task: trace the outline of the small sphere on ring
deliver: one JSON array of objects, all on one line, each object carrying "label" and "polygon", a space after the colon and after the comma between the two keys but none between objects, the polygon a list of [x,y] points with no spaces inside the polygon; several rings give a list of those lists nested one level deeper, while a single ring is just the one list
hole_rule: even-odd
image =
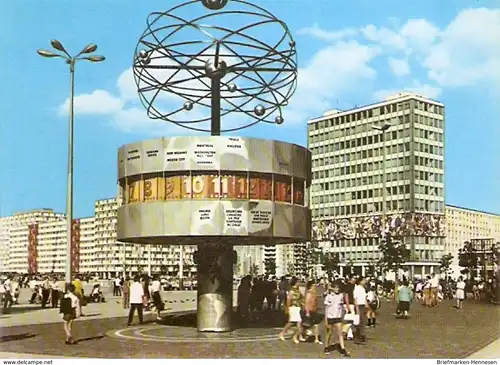
[{"label": "small sphere on ring", "polygon": [[142,64],[146,65],[150,64],[151,60],[148,56],[147,58],[145,58],[141,60]]},{"label": "small sphere on ring", "polygon": [[275,123],[279,125],[283,124],[284,120],[283,117],[279,116],[278,115],[275,119]]},{"label": "small sphere on ring", "polygon": [[293,47],[291,48],[295,47],[296,43],[296,42],[292,40],[292,41],[289,42],[290,47]]},{"label": "small sphere on ring", "polygon": [[148,56],[148,52],[145,50],[140,50],[139,53],[139,57],[142,59],[146,59]]},{"label": "small sphere on ring", "polygon": [[228,0],[202,0],[202,5],[211,10],[219,10],[221,9],[227,4]]},{"label": "small sphere on ring", "polygon": [[228,91],[232,93],[235,93],[233,92],[237,91],[237,87],[235,83],[230,83],[228,86]]},{"label": "small sphere on ring", "polygon": [[260,104],[254,108],[254,113],[259,117],[263,116],[266,112],[266,110],[264,106]]},{"label": "small sphere on ring", "polygon": [[191,101],[187,101],[183,104],[185,105],[183,106],[185,110],[189,111],[193,109],[193,103]]}]

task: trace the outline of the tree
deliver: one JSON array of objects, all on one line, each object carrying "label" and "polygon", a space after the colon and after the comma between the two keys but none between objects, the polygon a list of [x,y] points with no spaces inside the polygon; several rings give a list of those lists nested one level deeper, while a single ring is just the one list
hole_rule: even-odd
[{"label": "tree", "polygon": [[340,259],[338,253],[326,253],[321,256],[321,263],[323,267],[324,270],[328,273],[330,273],[338,269],[340,261]]},{"label": "tree", "polygon": [[445,274],[447,276],[450,274],[451,270],[451,268],[450,268],[453,261],[454,257],[451,253],[449,253],[442,256],[439,261],[440,267],[440,272],[441,274]]},{"label": "tree", "polygon": [[495,265],[499,265],[500,263],[500,242],[498,242],[492,246],[490,261]]},{"label": "tree", "polygon": [[258,265],[254,263],[255,264],[252,264],[249,271],[249,275],[254,276],[258,274],[259,270]]},{"label": "tree", "polygon": [[268,275],[275,275],[276,273],[276,262],[275,258],[266,258],[264,262],[265,270],[265,274]]},{"label": "tree", "polygon": [[351,260],[350,259],[345,267],[345,275],[350,275],[354,274],[354,262]]},{"label": "tree", "polygon": [[476,271],[478,264],[478,256],[476,251],[473,245],[470,241],[466,241],[461,249],[459,249],[458,257],[459,261],[459,266],[467,269],[467,275],[472,274],[475,269]]},{"label": "tree", "polygon": [[388,234],[385,239],[380,240],[379,246],[382,256],[379,262],[380,267],[387,271],[391,271],[395,272],[395,297],[397,298],[398,277],[399,271],[405,263],[410,257],[410,250],[406,246],[405,242],[398,240],[393,240],[391,236]]},{"label": "tree", "polygon": [[168,274],[168,266],[164,264],[163,263],[160,267],[160,271],[161,275],[165,276],[166,275]]}]

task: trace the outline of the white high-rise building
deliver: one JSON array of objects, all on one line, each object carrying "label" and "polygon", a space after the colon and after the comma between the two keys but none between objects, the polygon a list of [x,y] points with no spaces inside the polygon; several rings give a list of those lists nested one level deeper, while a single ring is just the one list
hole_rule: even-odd
[{"label": "white high-rise building", "polygon": [[[424,275],[437,269],[437,262],[443,253],[445,229],[444,219],[444,105],[440,103],[413,93],[400,93],[381,102],[345,111],[334,110],[308,122],[308,147],[312,153],[312,179],[310,203],[313,222],[313,240],[331,243],[333,251],[339,254],[344,264],[356,266],[361,275],[381,257],[378,246],[381,234],[390,228],[393,235],[404,241],[411,252],[411,260],[408,264],[414,274]],[[390,217],[384,224],[384,211]],[[384,175],[387,183],[385,193],[383,187]],[[386,196],[386,207],[382,205]]]},{"label": "white high-rise building", "polygon": [[276,277],[281,277],[287,275],[291,275],[294,271],[295,267],[294,266],[294,244],[286,244],[282,245],[276,245]]},{"label": "white high-rise building", "polygon": [[40,209],[32,211],[15,213],[11,216],[0,218],[0,272],[11,272],[28,273],[28,247],[29,225],[47,222],[61,221],[65,219],[65,214],[56,213],[51,209]]},{"label": "white high-rise building", "polygon": [[461,269],[458,264],[458,256],[459,250],[463,247],[465,242],[477,239],[481,239],[490,238],[492,243],[500,242],[500,215],[451,205],[446,205],[445,209],[447,225],[447,236],[444,250],[446,254],[451,253],[454,257],[452,267],[453,275],[458,276]]},{"label": "white high-rise building", "polygon": [[147,245],[117,242],[117,209],[122,201],[113,198],[96,201],[95,206],[94,229],[95,259],[98,264],[97,269],[90,272],[96,272],[102,277],[110,278],[123,273],[124,267],[127,274],[140,272],[149,273],[161,273],[171,276],[179,276],[180,262],[182,256],[183,279],[190,277],[196,270],[192,257],[196,246],[183,246],[181,252],[181,246],[153,245]]}]

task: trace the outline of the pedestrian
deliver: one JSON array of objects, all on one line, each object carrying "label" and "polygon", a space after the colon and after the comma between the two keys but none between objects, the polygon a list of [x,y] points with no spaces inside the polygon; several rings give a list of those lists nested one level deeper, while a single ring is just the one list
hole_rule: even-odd
[{"label": "pedestrian", "polygon": [[132,323],[135,310],[137,310],[140,324],[143,324],[143,302],[145,298],[144,288],[140,281],[140,277],[136,275],[134,278],[134,283],[131,284],[130,289],[130,308],[127,325],[130,326]]},{"label": "pedestrian", "polygon": [[431,298],[430,305],[433,307],[438,305],[438,299],[439,281],[439,277],[434,273],[433,272],[430,282],[430,290]]},{"label": "pedestrian", "polygon": [[284,275],[278,285],[278,309],[281,309],[282,305],[285,307],[286,305],[286,301],[288,293],[288,281]]},{"label": "pedestrian", "polygon": [[237,307],[238,313],[241,319],[246,322],[249,320],[250,292],[251,294],[251,276],[248,275],[242,278],[237,290],[237,301],[238,305]]},{"label": "pedestrian", "polygon": [[46,306],[49,300],[51,285],[48,277],[44,277],[44,279],[42,283],[42,301],[41,306],[43,310]]},{"label": "pedestrian", "polygon": [[267,309],[269,310],[273,310],[276,308],[276,304],[278,292],[278,286],[277,288],[276,278],[274,277],[269,276],[265,282],[264,281],[265,289],[265,296],[267,304]]},{"label": "pedestrian", "polygon": [[66,337],[65,344],[70,345],[77,344],[73,339],[72,329],[73,323],[75,319],[80,317],[80,307],[79,298],[75,294],[75,286],[71,283],[67,285],[65,294],[61,300],[60,307],[60,312],[62,316],[64,323],[64,329]]},{"label": "pedestrian", "polygon": [[144,294],[144,299],[143,301],[145,310],[149,310],[150,302],[151,298],[150,291],[150,279],[148,275],[144,275],[142,279],[142,282]]},{"label": "pedestrian", "polygon": [[297,344],[301,341],[305,341],[301,335],[302,331],[301,327],[301,323],[302,319],[300,314],[303,303],[303,296],[299,289],[300,283],[297,277],[293,277],[290,282],[291,287],[288,296],[287,300],[288,316],[288,320],[285,326],[281,332],[279,336],[280,340],[285,340],[284,336],[289,329],[295,324],[297,328],[295,332],[292,337],[293,342]]},{"label": "pedestrian", "polygon": [[363,277],[359,277],[356,281],[356,285],[353,294],[356,314],[360,315],[359,316],[359,323],[356,328],[355,343],[360,344],[366,342],[366,337],[364,333],[365,322],[366,312],[368,308],[367,299],[367,294],[365,288],[365,281]]},{"label": "pedestrian", "polygon": [[55,278],[54,276],[53,281],[50,285],[50,291],[51,307],[53,308],[57,308],[59,300],[59,285],[57,282],[56,276]]},{"label": "pedestrian", "polygon": [[313,329],[315,339],[314,343],[318,344],[322,344],[319,339],[319,327],[318,325],[322,322],[323,318],[317,314],[317,298],[316,287],[314,281],[309,281],[306,285],[306,292],[304,309],[305,317],[302,322],[303,324],[307,323],[309,327]]},{"label": "pedestrian", "polygon": [[431,277],[429,276],[427,276],[425,281],[423,285],[423,290],[424,296],[423,305],[427,306],[425,307],[430,307],[431,305],[431,282],[430,284]]},{"label": "pedestrian", "polygon": [[348,280],[344,286],[344,288],[343,292],[347,295],[346,308],[347,313],[355,313],[354,291],[355,287],[356,279],[355,275],[351,275]]},{"label": "pedestrian", "polygon": [[124,281],[123,284],[122,289],[122,296],[123,308],[125,309],[129,309],[130,307],[130,278],[127,276]]},{"label": "pedestrian", "polygon": [[[337,349],[343,356],[350,357],[350,353],[345,349],[344,338],[342,329],[344,313],[344,303],[345,295],[340,292],[340,285],[334,282],[333,286],[328,289],[327,294],[324,300],[325,310],[325,332],[324,353],[329,354],[331,350]],[[334,331],[336,331],[338,343],[335,343],[334,335]],[[333,344],[330,346],[330,340],[333,340]]]},{"label": "pedestrian", "polygon": [[4,309],[3,313],[9,313],[12,306],[14,302],[13,300],[12,289],[12,275],[9,275],[3,284],[4,292]]},{"label": "pedestrian", "polygon": [[84,316],[82,309],[83,301],[84,300],[83,293],[83,289],[79,274],[78,276],[77,274],[71,284],[75,287],[74,293],[78,299],[79,310],[80,316]]},{"label": "pedestrian", "polygon": [[20,293],[20,278],[17,276],[16,276],[12,279],[11,286],[11,293],[13,298],[13,302],[14,304],[18,304],[19,297]]},{"label": "pedestrian", "polygon": [[409,313],[410,309],[410,305],[413,295],[410,287],[408,281],[404,280],[402,284],[398,289],[398,302],[396,312],[397,315],[403,318],[408,318]]},{"label": "pedestrian", "polygon": [[368,324],[368,328],[374,328],[376,324],[376,314],[377,310],[379,307],[380,301],[378,297],[376,288],[374,285],[370,285],[367,295],[368,310],[367,313]]},{"label": "pedestrian", "polygon": [[153,302],[157,312],[157,321],[161,320],[161,311],[164,310],[164,304],[162,300],[161,293],[161,283],[158,276],[154,275],[151,287],[151,294]]},{"label": "pedestrian", "polygon": [[116,276],[113,282],[113,296],[120,296],[120,286],[121,278],[120,280],[119,276]]},{"label": "pedestrian", "polygon": [[463,307],[463,302],[465,298],[465,286],[466,286],[462,276],[461,275],[458,279],[456,286],[456,291],[455,295],[456,299],[456,308],[458,309],[462,309]]},{"label": "pedestrian", "polygon": [[422,294],[423,288],[423,284],[421,280],[420,280],[416,283],[415,290],[415,296],[417,300],[422,301],[423,297]]}]

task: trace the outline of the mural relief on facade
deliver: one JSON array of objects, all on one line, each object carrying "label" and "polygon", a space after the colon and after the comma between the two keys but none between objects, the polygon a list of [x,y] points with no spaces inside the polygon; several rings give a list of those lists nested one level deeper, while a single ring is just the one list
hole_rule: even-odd
[{"label": "mural relief on facade", "polygon": [[388,215],[386,224],[384,224],[382,215],[374,215],[362,217],[345,218],[317,221],[312,223],[312,239],[317,241],[364,238],[375,238],[382,237],[389,233],[394,237],[418,236],[431,237],[443,237],[446,235],[445,230],[445,219],[443,215],[419,213],[407,213],[403,214]]}]

